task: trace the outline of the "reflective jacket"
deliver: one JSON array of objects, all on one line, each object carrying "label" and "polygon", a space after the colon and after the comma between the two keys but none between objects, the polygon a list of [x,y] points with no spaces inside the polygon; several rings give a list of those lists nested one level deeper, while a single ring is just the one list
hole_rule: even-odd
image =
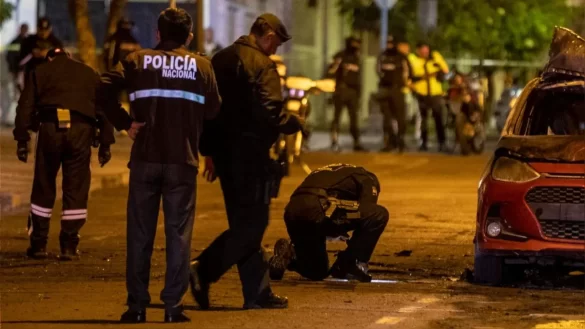
[{"label": "reflective jacket", "polygon": [[[136,161],[167,164],[177,164],[186,163],[193,166],[198,166],[198,148],[204,120],[213,118],[217,115],[221,102],[214,73],[208,59],[190,52],[183,46],[173,42],[165,42],[153,49],[146,49],[135,52],[119,62],[113,70],[102,75],[98,99],[108,118],[118,130],[128,130],[133,120],[146,123],[139,132],[132,148],[131,161]],[[118,95],[122,90],[126,90],[130,103],[130,115],[119,106]]]},{"label": "reflective jacket", "polygon": [[438,52],[434,51],[430,59],[426,60],[413,54],[409,54],[408,58],[410,62],[412,70],[412,88],[415,93],[425,96],[439,96],[443,95],[442,83],[437,79],[437,75],[444,70],[448,71],[448,67],[444,59]]}]

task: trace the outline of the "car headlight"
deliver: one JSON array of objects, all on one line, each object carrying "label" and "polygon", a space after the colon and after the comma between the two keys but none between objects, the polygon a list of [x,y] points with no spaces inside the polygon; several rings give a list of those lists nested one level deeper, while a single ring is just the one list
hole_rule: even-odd
[{"label": "car headlight", "polygon": [[533,169],[527,164],[523,162],[510,158],[506,157],[501,157],[496,160],[492,172],[492,178],[499,181],[512,182],[520,183],[532,181],[539,178],[540,174]]}]

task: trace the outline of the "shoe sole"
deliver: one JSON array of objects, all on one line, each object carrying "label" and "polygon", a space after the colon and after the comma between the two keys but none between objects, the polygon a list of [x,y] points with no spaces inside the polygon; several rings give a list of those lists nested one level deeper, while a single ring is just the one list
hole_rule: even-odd
[{"label": "shoe sole", "polygon": [[281,280],[290,262],[290,242],[285,239],[279,239],[276,243],[274,249],[274,256],[270,258],[269,263],[269,275],[272,280]]},{"label": "shoe sole", "polygon": [[199,293],[203,290],[203,288],[200,282],[201,281],[198,277],[197,273],[199,264],[198,262],[195,262],[190,265],[190,272],[189,277],[190,287],[191,293],[194,299],[199,305],[202,310],[209,309],[210,305],[208,300],[204,301],[197,297]]}]

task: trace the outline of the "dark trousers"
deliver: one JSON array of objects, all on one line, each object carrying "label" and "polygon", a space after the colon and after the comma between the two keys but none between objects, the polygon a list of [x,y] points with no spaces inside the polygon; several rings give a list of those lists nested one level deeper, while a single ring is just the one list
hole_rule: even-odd
[{"label": "dark trousers", "polygon": [[428,134],[427,119],[430,110],[435,121],[435,125],[437,136],[437,140],[440,145],[443,145],[445,142],[445,132],[443,120],[443,100],[441,96],[423,96],[417,94],[416,96],[418,101],[421,117],[421,133],[422,145],[426,146],[428,142]]},{"label": "dark trousers", "polygon": [[79,231],[85,223],[87,216],[87,206],[91,177],[90,168],[91,146],[93,135],[93,127],[85,123],[73,123],[69,129],[59,129],[56,123],[42,123],[39,129],[37,137],[34,177],[31,199],[31,212],[29,218],[29,234],[32,248],[44,248],[48,242],[49,224],[56,196],[56,177],[62,165],[63,185],[63,206],[61,218],[61,229],[60,238],[61,248],[76,248],[79,241]]},{"label": "dark trousers", "polygon": [[[348,248],[341,253],[337,261],[352,263],[369,261],[377,243],[387,224],[389,217],[388,211],[382,206],[375,204],[361,204],[359,208],[361,217],[357,219],[348,219],[341,223],[337,223],[329,219],[318,222],[311,220],[303,220],[306,210],[288,206],[285,215],[285,223],[295,251],[296,257],[293,267],[299,274],[311,280],[322,280],[329,275],[329,264],[326,246],[326,236],[336,237],[341,233],[353,231],[351,239],[347,241]],[[290,200],[298,205],[303,204],[296,201]],[[313,203],[309,202],[303,203],[308,205]]]},{"label": "dark trousers", "polygon": [[214,158],[224,196],[229,228],[213,241],[197,258],[200,262],[200,276],[202,281],[210,283],[218,281],[233,265],[237,265],[242,286],[245,303],[252,303],[271,292],[269,284],[268,265],[261,244],[269,219],[269,207],[270,199],[267,195],[267,187],[268,179],[257,173],[249,170],[237,170],[238,164],[231,163],[227,160]]},{"label": "dark trousers", "polygon": [[[399,88],[387,88],[381,87],[380,94],[380,105],[383,116],[383,126],[385,146],[394,146],[398,147],[404,146],[404,138],[406,130],[406,107],[405,96]],[[391,122],[395,120],[397,124],[397,130],[396,132]]]},{"label": "dark trousers", "polygon": [[180,312],[180,303],[188,287],[189,281],[190,247],[194,222],[196,191],[197,168],[186,164],[161,164],[132,161],[130,165],[130,181],[127,211],[127,264],[126,283],[128,294],[128,307],[133,310],[142,310],[149,304],[151,299],[148,291],[151,261],[161,198],[163,207],[166,242],[166,262],[165,285],[160,296],[168,312]]},{"label": "dark trousers", "polygon": [[334,115],[331,128],[334,144],[338,142],[339,126],[342,112],[345,106],[347,107],[350,124],[350,132],[354,140],[354,143],[359,143],[358,113],[359,103],[359,97],[360,95],[358,90],[346,87],[344,87],[339,90],[336,90],[333,97],[334,103]]}]

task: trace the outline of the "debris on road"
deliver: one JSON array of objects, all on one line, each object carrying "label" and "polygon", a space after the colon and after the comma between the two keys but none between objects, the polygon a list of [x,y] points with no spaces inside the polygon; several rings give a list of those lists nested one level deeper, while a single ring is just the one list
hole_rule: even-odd
[{"label": "debris on road", "polygon": [[395,256],[400,257],[408,257],[412,254],[412,250],[402,250],[402,251],[394,253]]}]

